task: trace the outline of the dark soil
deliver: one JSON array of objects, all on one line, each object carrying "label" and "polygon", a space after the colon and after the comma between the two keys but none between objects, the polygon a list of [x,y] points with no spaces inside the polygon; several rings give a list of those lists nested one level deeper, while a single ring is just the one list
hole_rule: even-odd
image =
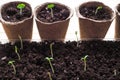
[{"label": "dark soil", "polygon": [[96,14],[96,10],[98,6],[93,6],[95,5],[88,7],[85,6],[80,8],[79,10],[81,15],[83,15],[85,17],[90,18],[96,20],[107,20],[111,19],[111,13],[108,12],[108,10],[106,10],[103,6],[101,10],[100,8]]},{"label": "dark soil", "polygon": [[[0,80],[50,80],[48,75],[47,72],[50,72],[53,80],[120,80],[120,41],[101,41],[98,40],[94,41],[81,41],[80,40],[79,45],[77,48],[77,43],[73,41],[74,42],[69,42],[69,41],[65,43],[61,42],[54,42],[53,49],[54,57],[53,55],[54,60],[52,62],[53,68],[54,66],[55,73],[53,74],[49,65],[48,61],[46,61],[45,57],[51,57],[50,52],[50,43],[52,43],[47,41],[38,43],[36,42],[24,42],[24,48],[22,49],[20,49],[20,44],[21,43],[17,42],[14,44],[9,43],[3,44],[0,45],[0,49],[1,53],[0,54],[6,54],[6,59],[1,58],[0,61]],[[9,60],[15,60],[14,66],[15,65],[17,72],[15,76],[13,73],[13,69],[8,63]],[[84,71],[84,62],[80,59],[86,55],[88,55],[87,62],[87,69],[88,70]],[[15,44],[18,48],[20,50],[18,51],[21,57],[21,60],[18,60],[18,58],[15,52],[14,53],[14,48]],[[116,70],[116,76],[114,73]]]},{"label": "dark soil", "polygon": [[49,4],[46,4],[41,7],[43,8],[39,8],[37,12],[37,18],[42,21],[45,22],[49,22],[47,23],[54,22],[64,20],[68,18],[70,14],[70,13],[69,9],[65,8],[67,7],[62,5],[56,4],[55,5],[52,9],[53,9],[53,18],[51,15],[51,9],[48,9],[47,6]]},{"label": "dark soil", "polygon": [[120,5],[119,3],[117,10],[118,8],[118,12],[120,12]]},{"label": "dark soil", "polygon": [[[30,6],[28,4],[24,2],[20,2],[16,1],[18,2],[11,2],[7,4],[5,4],[1,11],[2,17],[5,21],[14,22],[22,21],[23,20],[30,17],[32,14],[32,10]],[[24,3],[26,5],[24,9],[22,9],[22,14],[20,14],[20,9],[17,8],[17,5],[21,3]]]}]

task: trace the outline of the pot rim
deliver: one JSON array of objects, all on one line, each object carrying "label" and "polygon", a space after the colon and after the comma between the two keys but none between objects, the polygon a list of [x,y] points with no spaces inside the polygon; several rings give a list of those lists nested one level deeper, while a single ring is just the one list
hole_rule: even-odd
[{"label": "pot rim", "polygon": [[[34,12],[35,20],[41,23],[46,24],[53,24],[66,21],[68,20],[73,16],[74,12],[72,9],[64,4],[57,2],[46,2],[41,4],[40,4],[34,8]],[[66,7],[70,12],[70,13],[69,17],[64,20],[52,22],[44,22],[38,19],[37,16],[37,11],[39,8],[40,7],[46,4],[48,4],[49,3],[53,3],[61,5]]]},{"label": "pot rim", "polygon": [[[113,9],[106,5],[102,2],[98,1],[86,1],[80,4],[75,8],[77,17],[80,18],[89,20],[95,22],[104,22],[113,21],[115,17],[116,17],[115,12]],[[79,9],[80,7],[87,4],[88,3],[99,3],[103,5],[103,6],[109,8],[107,9],[111,10],[112,14],[111,12],[111,19],[105,20],[95,20],[90,18],[84,17],[84,16],[80,14]]]},{"label": "pot rim", "polygon": [[[32,17],[33,19],[33,13],[31,5],[27,2],[23,1],[18,1],[20,0],[16,1],[12,1],[2,4],[0,8],[0,21],[4,24],[15,25],[23,23],[27,20],[31,19]],[[2,14],[1,14],[3,6],[12,2],[21,2],[25,3],[30,6],[31,10],[31,16],[28,18],[23,19],[22,21],[14,22],[5,21],[2,17]]]}]

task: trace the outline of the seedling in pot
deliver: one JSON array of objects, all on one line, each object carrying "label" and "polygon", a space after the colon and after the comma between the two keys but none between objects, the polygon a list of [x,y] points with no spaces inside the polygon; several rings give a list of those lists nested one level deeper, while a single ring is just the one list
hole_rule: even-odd
[{"label": "seedling in pot", "polygon": [[52,43],[50,44],[50,48],[52,59],[53,57],[53,47],[54,43]]},{"label": "seedling in pot", "polygon": [[47,73],[49,77],[49,80],[52,80],[51,74],[52,73],[48,72]]},{"label": "seedling in pot", "polygon": [[19,39],[20,39],[20,43],[21,47],[20,49],[23,49],[23,41],[20,35],[18,35]]},{"label": "seedling in pot", "polygon": [[14,71],[13,73],[16,74],[16,69],[14,63],[16,61],[12,60],[8,62],[8,65],[11,65]]},{"label": "seedling in pot", "polygon": [[96,9],[95,14],[95,16],[98,12],[100,10],[104,7],[100,6],[98,6]]},{"label": "seedling in pot", "polygon": [[21,58],[18,52],[18,49],[16,45],[15,48],[15,52],[17,55],[19,60],[21,60]]},{"label": "seedling in pot", "polygon": [[75,33],[77,41],[77,48],[79,46],[78,37],[78,32],[76,30]]},{"label": "seedling in pot", "polygon": [[52,3],[51,3],[47,5],[47,9],[50,9],[51,11],[51,17],[53,18],[54,17],[53,12],[53,8],[56,6]]},{"label": "seedling in pot", "polygon": [[47,57],[45,58],[49,63],[52,71],[54,74],[54,69],[52,65],[51,60],[53,60],[53,58],[51,57]]},{"label": "seedling in pot", "polygon": [[86,55],[80,59],[84,62],[84,71],[86,71],[87,65],[86,61],[87,63],[87,59],[88,55]]},{"label": "seedling in pot", "polygon": [[21,3],[17,5],[17,8],[20,9],[20,15],[22,15],[23,9],[24,9],[26,5],[23,3]]}]

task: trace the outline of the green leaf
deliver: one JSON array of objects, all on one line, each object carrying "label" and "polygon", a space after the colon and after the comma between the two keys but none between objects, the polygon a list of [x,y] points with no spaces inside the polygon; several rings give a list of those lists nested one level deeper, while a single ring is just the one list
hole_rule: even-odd
[{"label": "green leaf", "polygon": [[16,61],[12,60],[8,62],[9,65],[14,63]]},{"label": "green leaf", "polygon": [[17,5],[17,8],[20,9],[24,9],[25,8],[25,4],[21,3]]},{"label": "green leaf", "polygon": [[55,5],[52,3],[51,3],[47,5],[47,8],[50,9],[54,8]]},{"label": "green leaf", "polygon": [[86,55],[80,59],[85,61],[86,61],[86,60],[88,56],[89,55]]},{"label": "green leaf", "polygon": [[51,57],[50,58],[48,57],[44,58],[49,61],[52,60],[54,59]]},{"label": "green leaf", "polygon": [[95,12],[96,15],[100,9],[101,10],[103,7],[102,6],[98,6]]},{"label": "green leaf", "polygon": [[97,9],[98,10],[102,9],[102,6],[98,6]]}]

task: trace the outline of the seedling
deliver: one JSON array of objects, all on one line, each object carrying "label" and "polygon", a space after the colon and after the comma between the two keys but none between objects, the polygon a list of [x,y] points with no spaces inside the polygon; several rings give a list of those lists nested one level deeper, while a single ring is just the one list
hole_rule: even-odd
[{"label": "seedling", "polygon": [[52,72],[54,73],[54,69],[52,65],[51,60],[53,60],[53,58],[51,56],[50,58],[48,57],[44,58],[49,62]]},{"label": "seedling", "polygon": [[20,43],[21,47],[20,49],[23,49],[23,43],[22,39],[20,35],[18,35],[19,39],[20,39]]},{"label": "seedling", "polygon": [[50,45],[50,49],[52,58],[53,58],[53,44],[55,43],[51,43]]},{"label": "seedling", "polygon": [[77,48],[79,46],[78,37],[78,32],[76,30],[75,33],[77,41]]},{"label": "seedling", "polygon": [[86,65],[88,55],[86,55],[80,59],[83,60],[84,64],[84,71],[86,71],[87,63]]},{"label": "seedling", "polygon": [[19,60],[21,60],[21,58],[18,52],[18,49],[16,45],[15,48],[15,52],[17,55]]},{"label": "seedling", "polygon": [[12,60],[8,62],[8,65],[11,65],[13,68],[14,72],[12,73],[16,74],[16,69],[14,63],[16,61]]},{"label": "seedling", "polygon": [[20,15],[22,15],[22,12],[26,5],[23,3],[21,3],[17,5],[17,8],[20,9]]},{"label": "seedling", "polygon": [[53,12],[53,8],[56,6],[52,3],[51,3],[47,5],[47,9],[50,9],[51,11],[51,17],[53,18],[54,17]]},{"label": "seedling", "polygon": [[95,12],[95,16],[98,12],[98,11],[102,9],[103,7],[102,6],[98,6]]},{"label": "seedling", "polygon": [[49,80],[52,80],[51,74],[52,73],[48,72],[47,73],[49,77]]}]

